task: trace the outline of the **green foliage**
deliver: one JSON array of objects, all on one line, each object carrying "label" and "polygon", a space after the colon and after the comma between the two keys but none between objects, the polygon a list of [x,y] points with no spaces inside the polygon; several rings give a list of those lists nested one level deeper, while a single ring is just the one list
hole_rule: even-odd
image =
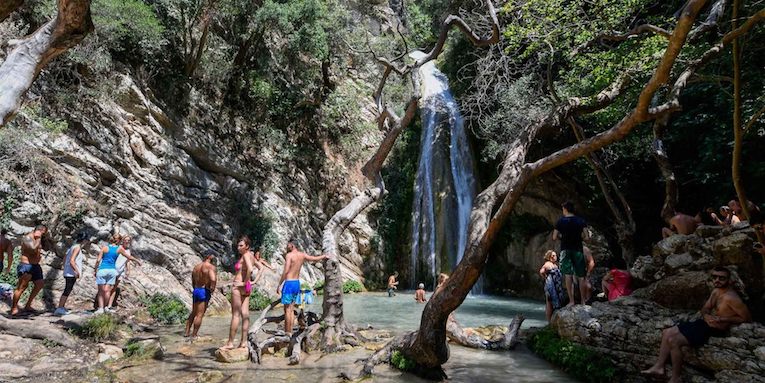
[{"label": "green foliage", "polygon": [[153,358],[157,353],[158,349],[155,343],[154,344],[147,346],[139,340],[135,340],[131,339],[124,347],[124,357],[129,358],[135,361],[147,360]]},{"label": "green foliage", "polygon": [[342,287],[343,291],[343,293],[347,294],[350,293],[357,293],[362,292],[364,288],[362,284],[360,282],[353,280],[349,280],[344,282]]},{"label": "green foliage", "polygon": [[80,328],[75,330],[74,333],[79,336],[96,342],[113,339],[114,336],[118,328],[118,322],[111,314],[100,314],[94,316],[86,321]]},{"label": "green foliage", "polygon": [[239,204],[235,211],[240,227],[241,232],[249,236],[252,242],[252,247],[253,251],[261,248],[261,256],[268,260],[278,251],[279,237],[273,229],[275,217],[273,213],[267,210],[261,208],[253,209],[247,203],[250,199],[245,199]]},{"label": "green foliage", "polygon": [[397,350],[394,350],[391,355],[391,365],[397,368],[402,371],[410,371],[416,367],[416,362],[406,357],[404,354]]},{"label": "green foliage", "polygon": [[259,311],[264,309],[271,304],[271,300],[267,295],[262,293],[257,289],[253,289],[249,299],[249,309],[252,311]]},{"label": "green foliage", "polygon": [[538,355],[558,366],[574,377],[586,382],[610,382],[618,380],[616,367],[610,359],[588,348],[560,338],[551,328],[547,327],[531,336],[528,342],[529,348]]},{"label": "green foliage", "polygon": [[184,323],[189,315],[189,310],[180,298],[174,295],[169,295],[161,293],[156,293],[150,297],[143,299],[143,303],[146,307],[149,313],[158,323],[170,325],[175,324]]},{"label": "green foliage", "polygon": [[317,293],[319,295],[323,294],[325,281],[324,280],[321,280],[317,281],[313,288]]},{"label": "green foliage", "polygon": [[367,156],[372,145],[365,145],[363,140],[377,127],[371,122],[367,122],[363,115],[364,107],[371,99],[369,95],[374,91],[361,83],[348,81],[342,84],[328,96],[320,111],[322,118],[322,125],[332,140],[340,144],[340,148],[346,159],[354,162],[362,159]]}]

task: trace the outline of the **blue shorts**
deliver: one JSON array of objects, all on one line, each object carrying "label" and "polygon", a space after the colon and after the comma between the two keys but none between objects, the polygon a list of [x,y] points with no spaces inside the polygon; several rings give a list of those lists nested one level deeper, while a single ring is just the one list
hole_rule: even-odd
[{"label": "blue shorts", "polygon": [[117,274],[118,274],[116,269],[98,269],[96,276],[96,281],[97,285],[114,285],[116,282]]},{"label": "blue shorts", "polygon": [[283,305],[287,305],[295,303],[299,300],[301,289],[299,280],[288,280],[283,283],[281,302]]},{"label": "blue shorts", "polygon": [[30,264],[20,263],[17,267],[17,277],[20,278],[25,274],[31,274],[31,281],[35,282],[43,279],[43,274],[41,266],[38,264]]},{"label": "blue shorts", "polygon": [[194,304],[195,303],[202,302],[208,303],[211,297],[211,293],[210,290],[204,287],[197,287],[199,288],[194,288],[192,295]]}]

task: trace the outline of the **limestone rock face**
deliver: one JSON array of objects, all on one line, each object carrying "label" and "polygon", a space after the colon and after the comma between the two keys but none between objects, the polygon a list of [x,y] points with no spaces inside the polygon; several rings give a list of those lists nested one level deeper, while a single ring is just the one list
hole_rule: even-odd
[{"label": "limestone rock face", "polygon": [[[158,292],[178,295],[189,307],[191,303],[191,271],[205,249],[219,254],[218,271],[231,271],[236,258],[234,238],[240,234],[248,211],[257,211],[270,218],[270,228],[276,248],[272,253],[263,255],[274,264],[276,271],[264,273],[261,291],[273,296],[282,269],[284,248],[288,239],[295,238],[301,250],[315,254],[320,252],[321,231],[328,218],[354,196],[350,187],[364,181],[355,166],[334,158],[330,148],[325,148],[326,158],[316,169],[300,168],[291,162],[276,167],[272,148],[260,148],[256,160],[246,157],[220,135],[209,116],[217,114],[215,107],[192,91],[195,110],[182,120],[168,114],[128,76],[115,74],[116,89],[112,98],[83,104],[81,113],[72,114],[67,131],[54,137],[40,137],[29,144],[50,159],[51,171],[68,190],[72,212],[67,222],[49,222],[53,241],[46,251],[42,264],[47,283],[44,300],[47,307],[54,307],[64,287],[63,260],[75,231],[86,229],[98,240],[86,249],[82,272],[69,301],[74,307],[91,308],[96,291],[94,265],[100,247],[113,231],[133,236],[131,252],[144,262],[121,280],[119,306],[140,306],[140,298]],[[376,256],[371,245],[372,226],[363,212],[343,237],[341,256],[343,278],[363,281],[367,267],[378,267],[382,262],[368,262]],[[29,231],[36,222],[47,218],[54,207],[33,203],[31,196],[16,206],[11,215],[11,232],[15,238]],[[324,278],[322,270],[314,265],[305,265],[300,278],[311,285]],[[212,311],[228,311],[231,307],[221,291],[213,293],[211,304]]]},{"label": "limestone rock face", "polygon": [[[661,330],[673,326],[676,322],[694,319],[697,314],[666,309],[655,303],[633,297],[623,297],[609,303],[595,303],[591,306],[578,305],[556,311],[551,324],[561,337],[592,347],[610,357],[630,375],[636,376],[637,372],[649,366],[655,361],[661,338]],[[730,330],[730,337],[711,338],[708,344],[698,349],[686,348],[686,371],[691,377],[688,381],[708,382],[709,372],[717,382],[762,382],[765,375],[765,365],[763,361],[765,349],[765,327],[760,324],[749,323],[736,326]]]}]

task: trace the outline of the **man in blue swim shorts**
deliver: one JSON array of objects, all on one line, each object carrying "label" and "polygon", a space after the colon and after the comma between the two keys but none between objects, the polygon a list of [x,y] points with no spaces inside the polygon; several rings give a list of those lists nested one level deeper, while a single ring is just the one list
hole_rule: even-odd
[{"label": "man in blue swim shorts", "polygon": [[[210,299],[216,287],[217,280],[216,273],[216,267],[213,263],[216,254],[211,250],[207,250],[204,254],[204,261],[196,265],[192,271],[192,284],[193,288],[192,297],[192,310],[187,320],[185,330],[185,337],[192,335],[192,339],[196,338]],[[193,334],[190,333],[193,323]]]},{"label": "man in blue swim shorts", "polygon": [[329,258],[325,255],[317,256],[311,256],[297,250],[295,239],[289,239],[287,246],[284,269],[277,290],[277,294],[281,294],[281,301],[284,306],[285,314],[285,333],[292,334],[293,325],[295,320],[294,308],[300,294],[300,284],[299,277],[302,266],[305,261],[314,262],[320,261]]}]

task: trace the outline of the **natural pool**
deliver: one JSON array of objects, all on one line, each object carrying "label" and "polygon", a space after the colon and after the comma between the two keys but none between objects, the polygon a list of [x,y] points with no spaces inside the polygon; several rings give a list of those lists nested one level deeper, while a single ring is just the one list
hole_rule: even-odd
[{"label": "natural pool", "polygon": [[[360,347],[348,352],[323,356],[317,352],[307,355],[299,366],[288,366],[286,358],[266,356],[261,366],[247,362],[232,364],[217,363],[214,358],[214,351],[226,341],[229,317],[206,317],[200,333],[208,339],[190,345],[186,343],[180,327],[168,327],[157,330],[167,350],[165,360],[120,365],[116,373],[120,380],[135,382],[198,382],[203,374],[216,374],[226,382],[339,382],[338,374],[343,373],[354,378],[360,370],[360,365],[353,362],[372,353]],[[507,352],[484,351],[451,346],[451,358],[444,367],[451,381],[456,382],[574,382],[568,376],[523,348]],[[402,292],[389,299],[385,293],[366,293],[345,296],[344,306],[347,320],[357,325],[389,330],[397,334],[417,328],[424,305],[415,303],[412,292]],[[542,325],[545,321],[542,303],[532,301],[481,296],[467,298],[456,314],[457,320],[465,326],[474,327],[491,324],[508,324],[516,313],[523,313],[527,317],[523,327]],[[386,365],[376,367],[372,382],[425,382],[416,377],[396,370]],[[321,303],[318,301],[310,307],[315,311],[321,311]],[[252,313],[253,320],[259,313]]]}]

